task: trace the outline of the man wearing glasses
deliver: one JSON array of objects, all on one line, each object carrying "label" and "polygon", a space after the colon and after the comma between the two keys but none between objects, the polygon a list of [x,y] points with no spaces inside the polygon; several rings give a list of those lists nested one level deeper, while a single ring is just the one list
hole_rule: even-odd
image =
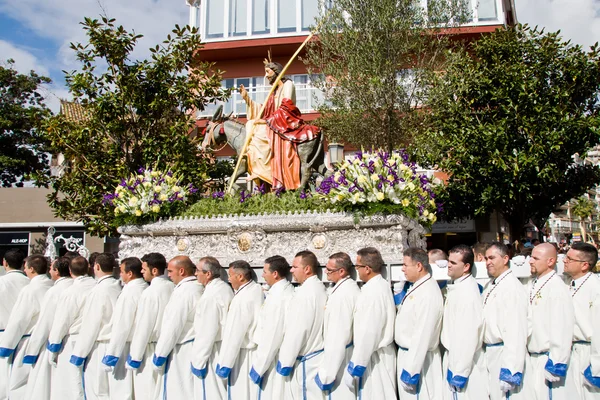
[{"label": "man wearing glasses", "polygon": [[592,245],[585,243],[573,243],[564,260],[564,273],[570,277],[570,290],[574,307],[575,322],[570,364],[567,371],[566,386],[567,392],[571,397],[585,400],[600,399],[600,281],[591,271],[596,264],[598,257],[597,251]]},{"label": "man wearing glasses", "polygon": [[331,395],[330,399],[356,399],[355,391],[342,384],[343,370],[349,363],[353,345],[352,340],[353,319],[356,301],[360,293],[358,286],[355,281],[351,278],[352,262],[347,253],[339,252],[330,256],[326,266],[327,280],[336,283],[327,301],[324,322],[324,356],[315,380],[320,389]]},{"label": "man wearing glasses", "polygon": [[372,247],[367,247],[358,251],[355,267],[361,280],[365,283],[357,300],[354,316],[353,333],[354,348],[351,359],[344,374],[344,383],[351,389],[355,388],[358,393],[358,398],[366,400],[396,399],[396,352],[394,342],[394,330],[395,308],[392,291],[389,282],[380,275],[384,266],[384,262],[378,250]]}]

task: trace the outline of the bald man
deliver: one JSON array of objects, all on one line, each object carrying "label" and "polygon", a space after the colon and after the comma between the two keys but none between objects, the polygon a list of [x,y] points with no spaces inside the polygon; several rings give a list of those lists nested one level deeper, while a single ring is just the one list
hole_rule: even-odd
[{"label": "bald man", "polygon": [[539,400],[543,399],[554,400],[567,399],[567,392],[565,388],[565,379],[571,350],[574,322],[574,313],[572,300],[567,287],[556,273],[555,269],[557,254],[555,247],[547,242],[534,247],[529,261],[533,279],[528,286],[529,301],[528,308],[528,336],[527,347],[530,357],[527,361],[526,372],[524,376],[525,382],[535,393],[535,398]]}]

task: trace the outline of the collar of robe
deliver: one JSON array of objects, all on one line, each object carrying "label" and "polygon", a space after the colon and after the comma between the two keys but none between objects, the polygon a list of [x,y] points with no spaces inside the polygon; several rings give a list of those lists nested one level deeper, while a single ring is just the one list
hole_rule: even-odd
[{"label": "collar of robe", "polygon": [[427,274],[427,275],[414,283],[413,287],[410,288],[406,295],[402,300],[401,305],[402,305],[407,298],[424,284],[432,278],[431,274]]},{"label": "collar of robe", "polygon": [[335,286],[330,295],[331,295],[345,282],[351,278],[349,277],[347,277],[343,279],[342,280],[337,282]]},{"label": "collar of robe", "polygon": [[26,276],[25,272],[21,270],[12,269],[6,272],[7,275],[11,273],[19,273],[25,276]]},{"label": "collar of robe", "polygon": [[[536,278],[533,283],[530,292],[530,304],[533,304],[533,300],[543,288],[550,280],[552,277],[556,276],[556,272],[552,271],[547,275],[549,276],[544,276],[540,278]],[[536,283],[545,278],[545,281],[543,281],[539,288],[534,293]]]},{"label": "collar of robe", "polygon": [[179,282],[176,286],[175,288],[177,288],[184,284],[185,283],[189,282],[193,280],[196,280],[196,277],[194,276],[188,276],[190,277],[186,277]]},{"label": "collar of robe", "polygon": [[234,296],[236,295],[245,288],[253,282],[251,279],[250,281],[246,283],[240,287],[239,288],[239,289],[235,291]]},{"label": "collar of robe", "polygon": [[512,270],[509,269],[502,274],[492,282],[492,287],[491,289],[485,297],[483,305],[485,306],[490,296],[493,292],[499,285],[499,283],[512,273]]}]

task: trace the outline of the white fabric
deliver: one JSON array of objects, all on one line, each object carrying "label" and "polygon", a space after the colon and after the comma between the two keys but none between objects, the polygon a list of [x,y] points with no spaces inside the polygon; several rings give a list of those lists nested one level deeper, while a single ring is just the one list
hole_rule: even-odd
[{"label": "white fabric", "polygon": [[51,369],[51,400],[58,400],[83,399],[83,390],[81,376],[77,368],[73,367],[69,362],[74,343],[77,339],[81,326],[84,307],[91,291],[97,283],[92,277],[85,276],[75,278],[72,285],[63,291],[58,300],[54,320],[48,338],[49,351],[51,346],[61,347],[58,351],[48,352],[49,357],[57,358]]},{"label": "white fabric", "polygon": [[258,388],[261,400],[278,400],[283,398],[284,394],[284,378],[275,371],[278,353],[283,340],[285,329],[285,317],[291,300],[294,294],[294,287],[285,278],[274,284],[269,290],[259,315],[256,331],[257,343],[257,348],[254,355],[254,360],[252,368],[262,379],[260,388]]},{"label": "white fabric", "polygon": [[350,390],[342,381],[344,370],[350,361],[353,348],[353,322],[355,307],[360,291],[355,281],[350,278],[346,278],[336,284],[328,298],[324,318],[324,352],[317,376],[320,383],[325,387],[332,385],[331,390],[326,390],[326,394],[330,394],[330,399],[335,400],[356,399],[356,391]]},{"label": "white fabric", "polygon": [[[571,293],[574,309],[575,322],[574,327],[573,344],[570,363],[567,373],[566,385],[568,394],[571,399],[594,400],[600,399],[600,388],[584,385],[585,379],[582,372],[591,366],[591,372],[593,377],[600,377],[600,280],[596,275],[589,273],[575,281],[575,287],[571,287]],[[576,342],[588,342],[588,344]]]},{"label": "white fabric", "polygon": [[[198,283],[195,277],[186,277],[176,286],[164,311],[160,333],[156,346],[153,363],[164,373],[163,393],[160,395],[169,400],[186,399],[193,398],[193,376],[190,368],[192,356],[193,342],[195,334],[194,329],[194,319],[196,306],[204,290],[203,286]],[[166,360],[164,369],[154,360]]]},{"label": "white fabric", "polygon": [[[149,287],[143,291],[138,303],[127,363],[129,368],[133,369],[133,380],[135,399],[158,399],[162,385],[161,374],[154,370],[151,365],[156,343],[159,337],[165,308],[173,292],[175,285],[165,277],[155,277],[151,282]],[[139,362],[140,366],[136,368],[131,368],[131,362]]]},{"label": "white fabric", "polygon": [[30,283],[24,287],[19,293],[4,332],[0,339],[0,354],[7,357],[4,360],[8,361],[9,370],[8,391],[8,397],[12,400],[19,400],[24,398],[30,366],[23,364],[24,350],[26,346],[33,329],[37,323],[41,308],[42,300],[47,291],[52,287],[53,283],[46,275],[40,275],[32,278]]},{"label": "white fabric", "polygon": [[108,373],[108,379],[110,398],[114,400],[126,400],[133,399],[133,385],[132,374],[125,369],[125,360],[129,352],[129,347],[133,334],[133,327],[138,304],[143,292],[149,286],[142,278],[138,278],[131,281],[126,284],[117,299],[111,322],[111,330],[110,339],[104,356],[102,362],[106,366],[108,361],[113,367]]},{"label": "white fabric", "polygon": [[201,400],[220,400],[226,398],[226,386],[222,380],[215,375],[216,361],[220,351],[222,336],[226,322],[229,305],[233,297],[233,292],[230,286],[221,279],[217,278],[212,280],[206,285],[205,290],[197,305],[194,320],[195,337],[191,367],[197,370],[202,370],[206,375],[202,378],[194,374],[194,386],[195,398]]},{"label": "white fabric", "polygon": [[259,314],[264,298],[262,287],[254,281],[250,281],[239,288],[230,303],[225,325],[223,330],[221,347],[217,363],[217,375],[226,380],[227,388],[227,398],[232,400],[251,399],[255,398],[257,394],[257,387],[251,381],[249,375],[252,365],[253,357],[256,347],[256,328]]},{"label": "white fabric", "polygon": [[[528,317],[528,338],[527,349],[531,355],[524,377],[526,385],[530,386],[529,390],[535,393],[536,399],[550,399],[550,394],[545,374],[546,369],[551,373],[559,371],[553,368],[560,364],[566,367],[569,362],[573,337],[574,315],[572,299],[568,289],[562,280],[555,272],[551,272],[529,283],[528,291],[529,296]],[[559,380],[552,384],[552,400],[569,399],[565,386],[565,378],[558,372]],[[551,363],[547,369],[546,365],[549,359]]]},{"label": "white fabric", "polygon": [[[399,308],[395,323],[395,341],[399,348],[397,360],[398,383],[400,399],[439,399],[443,397],[443,384],[441,358],[439,351],[439,342],[443,313],[443,300],[438,284],[428,273],[413,284],[406,294],[402,303]],[[401,387],[400,382],[415,385],[415,393],[409,393]]]},{"label": "white fabric", "polygon": [[[478,285],[473,276],[469,275],[458,280],[453,284],[448,286],[448,292],[444,309],[441,336],[441,342],[446,351],[443,362],[443,370],[445,399],[460,400],[476,400],[488,398],[487,375],[483,358],[482,344],[483,334],[483,317],[482,303]],[[469,378],[465,387],[457,391],[455,396],[447,383],[448,370],[454,376]]]},{"label": "white fabric", "polygon": [[396,399],[396,353],[394,341],[394,323],[396,315],[396,310],[390,285],[381,275],[377,275],[363,285],[355,307],[353,330],[353,339],[354,345],[351,360],[348,366],[349,373],[352,367],[360,369],[353,375],[358,377],[357,389],[362,400]]},{"label": "white fabric", "polygon": [[26,400],[50,400],[51,367],[47,361],[47,355],[46,344],[55,314],[59,297],[65,290],[73,284],[73,280],[69,277],[60,277],[46,293],[41,303],[42,305],[38,320],[29,339],[24,351],[24,356],[33,359],[38,358],[29,374],[25,397]]},{"label": "white fabric", "polygon": [[[526,288],[522,285],[513,272],[509,269],[495,279],[496,284],[491,280],[483,291],[484,345],[504,343],[500,346],[485,346],[485,358],[488,377],[490,396],[491,400],[505,399],[505,395],[500,388],[500,369],[508,370],[514,378],[518,373],[523,374],[525,365],[527,336],[527,299]],[[510,392],[511,399],[520,399],[531,400],[532,396],[527,396],[528,392],[522,381],[517,390]]]},{"label": "white fabric", "polygon": [[86,400],[109,399],[108,376],[101,363],[107,347],[111,332],[111,321],[113,313],[121,288],[119,283],[113,276],[102,276],[97,282],[95,286],[91,291],[83,311],[82,326],[75,344],[70,361],[74,366],[85,359],[85,364],[78,365],[82,372],[85,385]]}]

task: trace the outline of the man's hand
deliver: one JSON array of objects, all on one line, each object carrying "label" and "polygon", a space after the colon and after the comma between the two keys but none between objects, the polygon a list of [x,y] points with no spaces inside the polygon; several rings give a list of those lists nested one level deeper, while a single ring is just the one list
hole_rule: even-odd
[{"label": "man's hand", "polygon": [[346,386],[352,391],[355,389],[355,384],[356,380],[346,369],[343,376],[343,381]]},{"label": "man's hand", "polygon": [[239,88],[239,91],[241,96],[244,101],[248,102],[248,93],[243,84],[241,84]]},{"label": "man's hand", "polygon": [[51,366],[56,367],[57,365],[57,363],[58,353],[48,352],[48,361]]},{"label": "man's hand", "polygon": [[449,388],[450,391],[454,393],[462,391],[461,390],[461,389],[454,385],[450,384],[448,384]]},{"label": "man's hand", "polygon": [[402,381],[400,381],[400,383],[404,391],[411,394],[416,394],[417,389],[417,385],[414,385],[408,384]]},{"label": "man's hand", "polygon": [[516,386],[508,382],[500,380],[500,388],[503,393],[508,393],[506,392],[513,391],[516,387]]},{"label": "man's hand", "polygon": [[544,372],[545,380],[551,383],[554,383],[560,381],[561,377],[553,374],[546,370],[544,370]]}]

